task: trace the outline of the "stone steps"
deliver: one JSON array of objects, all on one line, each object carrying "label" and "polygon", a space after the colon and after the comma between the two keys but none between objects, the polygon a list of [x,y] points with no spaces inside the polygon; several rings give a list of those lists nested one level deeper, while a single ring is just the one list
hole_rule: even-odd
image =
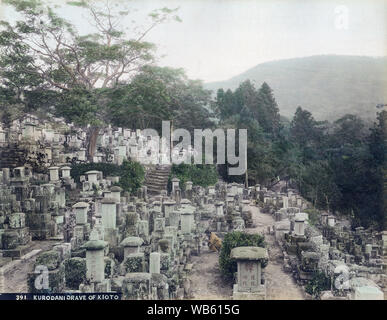
[{"label": "stone steps", "polygon": [[26,161],[25,156],[26,158],[25,150],[21,148],[18,144],[10,144],[1,148],[0,149],[0,168],[13,168],[24,165],[25,161]]},{"label": "stone steps", "polygon": [[147,173],[145,184],[147,187],[148,192],[152,194],[160,194],[162,190],[167,190],[167,186],[171,168],[171,166],[162,166],[164,167],[160,167],[153,169]]}]

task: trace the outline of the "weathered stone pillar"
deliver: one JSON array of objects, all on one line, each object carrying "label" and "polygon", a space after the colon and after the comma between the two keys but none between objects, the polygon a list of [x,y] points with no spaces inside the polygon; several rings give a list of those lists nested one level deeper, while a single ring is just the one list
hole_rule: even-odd
[{"label": "weathered stone pillar", "polygon": [[282,198],[283,204],[283,208],[286,209],[289,207],[289,198],[287,196],[283,196]]},{"label": "weathered stone pillar", "polygon": [[174,209],[176,202],[174,201],[166,201],[163,203],[164,211],[164,216],[166,220],[166,225],[170,226],[170,216],[172,212]]},{"label": "weathered stone pillar", "polygon": [[105,229],[115,229],[116,227],[116,203],[114,199],[110,198],[103,198],[101,202],[101,211],[102,223]]},{"label": "weathered stone pillar", "polygon": [[160,272],[160,253],[158,252],[152,252],[151,254],[150,252],[149,267],[149,271],[151,274],[154,273],[159,274]]},{"label": "weathered stone pillar", "polygon": [[101,282],[105,279],[104,274],[105,269],[104,262],[104,250],[106,246],[106,241],[98,240],[98,236],[96,232],[91,232],[90,240],[83,246],[86,250],[86,278],[91,282]]},{"label": "weathered stone pillar", "polygon": [[182,212],[181,215],[181,230],[183,234],[190,234],[192,230],[192,213],[188,212]]}]

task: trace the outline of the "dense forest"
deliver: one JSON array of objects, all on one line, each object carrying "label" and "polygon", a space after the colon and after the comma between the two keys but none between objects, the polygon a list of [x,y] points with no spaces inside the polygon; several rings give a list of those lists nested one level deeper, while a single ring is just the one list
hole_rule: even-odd
[{"label": "dense forest", "polygon": [[[313,116],[306,108],[298,107],[291,121],[281,118],[273,92],[266,82],[257,90],[248,79],[234,91],[219,89],[214,104],[216,113],[220,119],[220,126],[225,127],[248,128],[248,176],[249,184],[259,183],[269,186],[279,178],[287,180],[289,185],[296,188],[318,208],[350,215],[354,220],[354,225],[372,226],[382,228],[386,222],[383,189],[383,172],[386,161],[386,131],[387,111],[380,111],[376,122],[370,128],[359,116],[348,114],[333,122],[315,120]],[[226,181],[244,181],[245,177],[228,176],[224,167],[221,173]]]},{"label": "dense forest", "polygon": [[[264,82],[257,88],[251,80],[244,81],[234,90],[224,88],[216,91],[214,96],[200,81],[188,79],[183,70],[157,66],[154,54],[155,46],[144,40],[149,27],[142,33],[129,37],[113,23],[114,13],[94,6],[88,2],[80,1],[71,4],[84,9],[97,24],[97,33],[81,37],[71,24],[55,14],[54,10],[35,0],[24,1],[7,0],[24,18],[14,24],[2,21],[0,32],[0,121],[7,126],[25,112],[34,113],[42,117],[49,115],[64,117],[66,121],[85,126],[89,125],[88,144],[88,156],[92,159],[99,129],[108,124],[135,129],[153,128],[160,130],[162,120],[172,120],[175,128],[186,128],[191,131],[195,128],[242,128],[248,130],[248,185],[259,184],[270,187],[278,178],[286,180],[289,186],[296,188],[318,208],[352,216],[355,225],[374,226],[380,229],[386,228],[384,183],[383,174],[386,170],[386,129],[387,111],[379,110],[377,121],[371,126],[356,114],[347,114],[334,121],[317,121],[306,105],[299,106],[290,120],[281,116],[274,94],[268,83]],[[164,8],[150,13],[151,28],[170,20],[179,21],[173,10]],[[245,182],[246,176],[227,176],[227,165],[218,166],[220,176],[227,181]],[[370,109],[378,111],[374,105],[368,105]]]}]

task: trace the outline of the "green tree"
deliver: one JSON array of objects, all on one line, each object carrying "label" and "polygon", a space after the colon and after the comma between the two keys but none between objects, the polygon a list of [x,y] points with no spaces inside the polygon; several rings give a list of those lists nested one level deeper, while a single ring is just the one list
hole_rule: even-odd
[{"label": "green tree", "polygon": [[142,68],[141,73],[134,77],[130,83],[116,88],[109,94],[109,112],[111,115],[112,123],[121,126],[144,129],[149,127],[161,130],[161,120],[172,120],[174,127],[181,127],[193,131],[194,128],[204,128],[211,127],[213,124],[210,119],[210,113],[207,107],[210,102],[210,91],[204,89],[201,82],[188,79],[183,70],[164,67],[147,66]]},{"label": "green tree", "polygon": [[258,91],[257,95],[258,115],[257,115],[259,123],[265,132],[272,134],[277,134],[280,128],[280,119],[279,110],[272,90],[266,82],[264,82]]},{"label": "green tree", "polygon": [[[7,83],[14,83],[17,78],[26,75],[25,84],[18,80],[15,90],[29,90],[29,79],[36,86],[64,94],[62,103],[58,111],[60,115],[64,116],[70,121],[77,121],[80,125],[91,124],[88,136],[88,157],[92,158],[95,151],[96,141],[100,126],[107,120],[104,99],[97,99],[95,91],[101,88],[112,88],[121,82],[129,81],[139,70],[143,66],[154,61],[154,44],[144,41],[147,34],[158,25],[171,17],[179,20],[174,14],[175,10],[164,8],[149,13],[150,25],[139,32],[133,32],[130,36],[120,25],[120,21],[129,14],[129,11],[118,10],[107,3],[102,5],[97,1],[75,1],[67,3],[79,8],[89,15],[96,32],[88,35],[80,35],[73,25],[56,14],[54,8],[46,5],[41,0],[7,0],[4,2],[11,5],[24,17],[12,25],[3,21],[0,37],[2,69],[8,72],[1,72]],[[79,103],[79,109],[75,113],[73,105]],[[69,100],[70,109],[65,108]]]}]

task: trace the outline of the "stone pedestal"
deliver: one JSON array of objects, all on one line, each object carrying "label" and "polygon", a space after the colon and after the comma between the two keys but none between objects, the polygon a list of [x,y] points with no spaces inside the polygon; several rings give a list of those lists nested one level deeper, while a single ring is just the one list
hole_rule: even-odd
[{"label": "stone pedestal", "polygon": [[233,294],[233,300],[266,300],[266,287],[262,280],[262,268],[265,267],[268,261],[268,253],[265,248],[255,247],[238,247],[233,249],[232,249],[230,257],[233,258],[237,261],[238,271],[237,284],[234,285]]}]

